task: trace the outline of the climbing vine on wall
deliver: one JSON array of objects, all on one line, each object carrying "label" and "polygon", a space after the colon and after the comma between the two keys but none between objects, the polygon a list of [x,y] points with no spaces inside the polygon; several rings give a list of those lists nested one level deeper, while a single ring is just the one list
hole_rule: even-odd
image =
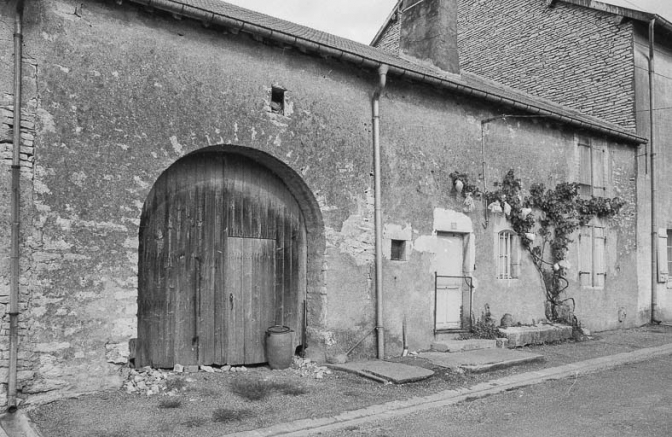
[{"label": "climbing vine on wall", "polygon": [[566,260],[573,233],[596,217],[606,219],[613,217],[619,213],[625,202],[618,197],[610,198],[596,197],[586,198],[579,196],[579,184],[565,182],[558,184],[552,189],[547,188],[542,184],[534,184],[530,187],[528,196],[524,196],[521,180],[516,177],[513,170],[509,170],[501,182],[495,184],[497,190],[485,192],[486,203],[491,211],[500,211],[506,214],[514,231],[521,236],[521,243],[530,255],[543,280],[547,305],[547,319],[576,324],[573,299],[562,297],[569,283],[566,278],[567,272],[571,267]]}]

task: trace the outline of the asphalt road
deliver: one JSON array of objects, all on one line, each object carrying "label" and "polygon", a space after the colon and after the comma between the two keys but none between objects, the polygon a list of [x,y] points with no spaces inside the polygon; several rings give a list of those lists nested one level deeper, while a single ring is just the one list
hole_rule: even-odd
[{"label": "asphalt road", "polygon": [[581,375],[565,380],[548,382],[461,404],[400,416],[391,420],[379,421],[319,434],[325,437],[356,436],[362,435],[384,437],[402,436],[517,437],[594,437],[613,436],[672,437],[672,355],[589,375]]}]

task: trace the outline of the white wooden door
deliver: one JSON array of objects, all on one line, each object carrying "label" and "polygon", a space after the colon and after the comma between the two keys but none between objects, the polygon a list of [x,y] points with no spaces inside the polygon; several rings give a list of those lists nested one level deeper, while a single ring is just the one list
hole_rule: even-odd
[{"label": "white wooden door", "polygon": [[439,249],[437,255],[436,311],[436,330],[462,329],[464,279],[460,277],[463,275],[464,253],[464,244],[462,234],[448,233],[438,233]]}]

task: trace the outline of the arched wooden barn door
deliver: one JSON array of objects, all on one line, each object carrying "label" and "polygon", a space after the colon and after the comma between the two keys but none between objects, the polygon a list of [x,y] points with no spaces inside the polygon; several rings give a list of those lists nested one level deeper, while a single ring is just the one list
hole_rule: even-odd
[{"label": "arched wooden barn door", "polygon": [[210,152],[190,155],[180,160],[161,175],[152,189],[143,208],[140,231],[138,315],[138,339],[136,349],[136,365],[169,368],[177,364],[233,365],[265,363],[264,340],[266,328],[276,324],[286,325],[299,332],[301,320],[301,308],[305,295],[305,224],[297,202],[283,182],[271,171],[247,156],[219,152]]}]

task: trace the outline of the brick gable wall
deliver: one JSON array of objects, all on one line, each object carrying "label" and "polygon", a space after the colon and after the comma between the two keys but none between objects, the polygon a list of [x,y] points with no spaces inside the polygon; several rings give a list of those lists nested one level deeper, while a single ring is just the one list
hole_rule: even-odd
[{"label": "brick gable wall", "polygon": [[[544,0],[461,0],[458,25],[461,68],[534,95],[549,99],[591,115],[599,117],[627,128],[635,129],[633,32],[632,23],[618,24],[612,14],[559,3],[550,9]],[[398,23],[392,23],[381,37],[377,46],[395,54],[395,37],[398,51]]]}]

